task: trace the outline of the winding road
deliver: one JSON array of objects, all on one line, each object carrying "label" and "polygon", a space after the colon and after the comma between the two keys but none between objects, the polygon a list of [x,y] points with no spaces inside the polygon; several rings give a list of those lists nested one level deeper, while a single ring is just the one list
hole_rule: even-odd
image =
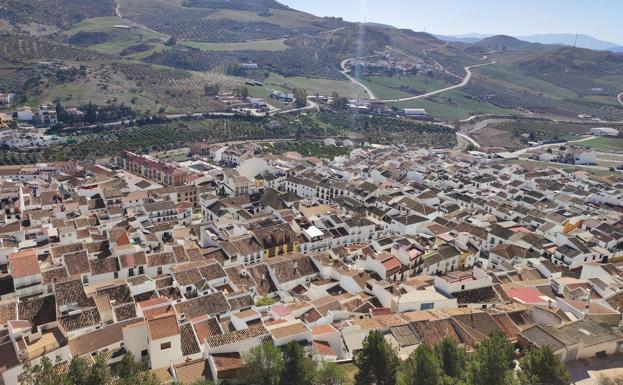
[{"label": "winding road", "polygon": [[350,58],[342,61],[340,65],[342,74],[348,78],[351,82],[357,85],[364,90],[364,91],[368,96],[368,98],[373,100],[377,98],[375,96],[374,94],[367,86],[360,82],[355,78],[348,74],[348,70],[346,66],[346,65],[350,60],[354,60],[356,58]]},{"label": "winding road", "polygon": [[119,18],[123,18],[123,17],[120,11],[120,5],[117,1],[115,11],[117,17]]},{"label": "winding road", "polygon": [[[429,92],[419,95],[395,99],[382,99],[381,102],[400,102],[421,99],[466,86],[470,81],[472,77],[472,68],[495,64],[497,62],[491,62],[479,64],[464,67],[466,74],[460,83],[437,90]],[[377,100],[371,89],[354,77],[348,74],[348,69],[345,65],[351,60],[355,60],[355,58],[350,58],[342,61],[340,65],[342,74],[348,78],[353,83],[362,88],[370,100]]]},{"label": "winding road", "polygon": [[621,92],[617,97],[620,104],[623,106],[623,92]]},{"label": "winding road", "polygon": [[480,64],[464,67],[466,74],[461,83],[451,86],[419,95],[415,96],[396,99],[392,99],[382,100],[385,102],[399,102],[415,100],[429,97],[437,94],[456,89],[461,88],[467,85],[471,79],[472,75],[471,69],[474,68],[494,64],[497,62],[490,62],[486,63]]}]

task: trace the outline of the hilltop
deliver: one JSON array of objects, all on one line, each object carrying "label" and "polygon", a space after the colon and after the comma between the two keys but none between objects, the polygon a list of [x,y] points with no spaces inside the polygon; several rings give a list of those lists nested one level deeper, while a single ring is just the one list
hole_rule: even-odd
[{"label": "hilltop", "polygon": [[[310,94],[331,95],[334,91],[348,97],[366,97],[364,90],[344,75],[341,65],[345,60],[365,57],[372,70],[361,75],[360,83],[384,99],[405,99],[459,84],[466,75],[465,67],[493,62],[497,64],[478,68],[466,86],[424,98],[393,103],[389,106],[424,108],[440,120],[463,119],[475,114],[521,114],[525,112],[575,117],[579,114],[592,115],[607,119],[619,119],[623,112],[615,97],[623,89],[622,56],[602,52],[529,42],[505,35],[492,36],[473,42],[445,41],[433,35],[374,23],[358,24],[331,17],[320,17],[296,10],[272,0],[118,0],[55,0],[45,13],[37,0],[24,0],[15,8],[15,0],[4,0],[10,11],[0,15],[0,25],[5,34],[0,52],[1,70],[0,92],[15,92],[19,103],[36,104],[44,100],[60,99],[71,105],[124,102],[139,111],[192,112],[219,109],[219,104],[202,93],[204,88],[216,84],[224,88],[236,88],[250,78],[262,85],[249,88],[250,95],[265,98],[271,90],[290,91],[302,87]],[[52,61],[57,66],[75,65],[83,68],[80,78],[64,76],[56,68],[46,75],[36,68],[36,63]],[[416,66],[414,71],[403,74],[403,66]]]}]

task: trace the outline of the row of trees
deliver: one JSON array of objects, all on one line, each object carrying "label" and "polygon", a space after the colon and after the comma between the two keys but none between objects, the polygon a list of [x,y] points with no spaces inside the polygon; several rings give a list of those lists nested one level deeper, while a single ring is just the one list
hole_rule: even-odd
[{"label": "row of trees", "polygon": [[415,349],[404,363],[401,363],[397,355],[379,331],[373,331],[367,337],[360,352],[355,359],[355,364],[359,370],[355,377],[355,385],[439,385],[459,384],[464,385],[534,385],[542,384],[557,385],[569,384],[570,376],[566,368],[549,347],[531,349],[519,362],[519,367],[516,371],[515,350],[504,335],[500,333],[491,335],[480,344],[474,354],[468,358],[465,349],[458,346],[455,340],[447,338],[434,348],[422,345]]},{"label": "row of trees", "polygon": [[112,370],[107,362],[107,358],[103,355],[96,356],[93,364],[89,365],[86,359],[81,357],[74,357],[70,363],[68,370],[60,370],[59,366],[55,366],[48,357],[43,357],[40,363],[35,365],[25,364],[23,372],[18,377],[19,385],[109,385],[113,383],[117,385],[158,385],[162,383],[143,364],[135,362],[133,355],[128,352]]},{"label": "row of trees", "polygon": [[[447,338],[433,348],[421,344],[413,351],[405,362],[401,362],[393,348],[389,345],[380,331],[372,331],[363,342],[363,348],[356,356],[354,363],[358,370],[354,378],[354,385],[567,385],[570,380],[569,372],[549,347],[531,349],[520,361],[517,369],[514,348],[502,333],[491,335],[482,342],[471,357],[452,338]],[[240,380],[247,385],[345,385],[349,379],[344,367],[332,362],[324,362],[318,365],[308,357],[300,344],[291,342],[280,349],[269,343],[252,348],[244,357],[244,365],[240,373]],[[111,370],[104,356],[97,356],[93,365],[89,366],[84,358],[74,358],[66,371],[59,370],[46,358],[36,365],[25,364],[23,373],[18,378],[20,385],[108,385],[112,383],[119,385],[159,385],[160,381],[143,364],[135,362],[134,357],[128,353]],[[209,380],[202,380],[195,385],[209,385]]]},{"label": "row of trees", "polygon": [[244,357],[245,364],[241,370],[241,381],[248,385],[343,385],[347,383],[347,373],[342,367],[332,362],[323,362],[319,367],[306,355],[301,345],[295,342],[291,342],[280,349],[269,343],[252,348]]}]

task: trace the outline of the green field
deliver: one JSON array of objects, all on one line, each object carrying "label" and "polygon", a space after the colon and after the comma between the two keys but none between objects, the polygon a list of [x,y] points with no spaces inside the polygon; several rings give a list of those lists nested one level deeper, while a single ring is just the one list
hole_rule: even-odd
[{"label": "green field", "polygon": [[281,51],[285,50],[289,47],[284,44],[285,39],[278,39],[274,40],[259,40],[246,42],[216,43],[193,41],[184,41],[180,44],[206,51],[225,51],[248,50],[275,51]]},{"label": "green field", "polygon": [[316,78],[294,77],[287,77],[274,73],[270,73],[270,76],[263,82],[264,86],[247,86],[249,93],[252,97],[263,98],[270,104],[280,108],[283,104],[267,99],[270,92],[274,90],[285,91],[291,91],[295,88],[302,88],[306,89],[309,96],[313,96],[317,93],[323,96],[330,96],[337,91],[339,95],[351,98],[363,98],[365,95],[361,88],[348,81],[344,81]]},{"label": "green field", "polygon": [[511,89],[546,95],[555,99],[566,98],[572,98],[577,97],[576,93],[572,91],[534,77],[524,75],[518,71],[511,65],[499,63],[495,65],[486,66],[474,69],[474,73],[480,74],[486,76],[488,80],[501,87],[505,87]]},{"label": "green field", "polygon": [[589,140],[578,143],[579,145],[586,146],[592,148],[596,150],[608,152],[610,151],[617,152],[623,152],[623,138],[619,137],[600,137],[593,139]]},{"label": "green field", "polygon": [[368,83],[384,87],[395,89],[400,91],[401,86],[407,87],[425,92],[428,92],[440,89],[445,88],[451,85],[445,81],[424,76],[407,75],[405,76],[371,76],[364,78]]},{"label": "green field", "polygon": [[389,86],[375,82],[376,79],[369,77],[368,78],[358,79],[358,81],[367,86],[374,94],[377,99],[395,99],[414,96],[398,89],[390,88]]},{"label": "green field", "polygon": [[[150,41],[153,43],[155,49],[161,49],[162,45],[161,43],[167,39],[166,35],[146,30],[138,27],[130,29],[115,28],[114,25],[123,25],[134,26],[134,22],[116,17],[103,17],[87,19],[77,24],[69,30],[64,32],[69,38],[79,32],[103,32],[109,34],[110,40],[103,43],[91,45],[87,48],[104,53],[114,54],[118,54],[125,49],[134,45]],[[146,53],[151,54],[153,50]],[[147,54],[143,51],[142,55]]]},{"label": "green field", "polygon": [[302,12],[297,12],[289,10],[273,9],[270,10],[271,16],[261,16],[256,12],[235,10],[233,9],[219,9],[206,17],[205,19],[229,19],[244,22],[264,22],[276,24],[288,28],[301,28],[309,25],[311,20],[320,20],[319,18]]},{"label": "green field", "polygon": [[424,108],[432,116],[439,119],[456,120],[465,119],[474,114],[512,114],[514,111],[497,107],[491,104],[478,101],[470,98],[464,93],[458,90],[452,90],[425,99],[421,99],[404,102],[392,103],[389,106],[395,106],[399,108]]},{"label": "green field", "polygon": [[268,79],[265,80],[264,85],[269,89],[279,89],[281,90],[299,88],[305,88],[309,96],[313,96],[317,93],[323,96],[331,96],[334,91],[339,93],[339,95],[354,98],[363,98],[364,94],[361,88],[346,80],[335,80],[307,77],[285,77],[275,73],[271,73]]}]

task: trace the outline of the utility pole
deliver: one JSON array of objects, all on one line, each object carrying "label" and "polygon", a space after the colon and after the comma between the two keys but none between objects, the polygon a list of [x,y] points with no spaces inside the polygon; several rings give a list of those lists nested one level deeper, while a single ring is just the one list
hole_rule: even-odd
[{"label": "utility pole", "polygon": [[572,47],[576,48],[577,46],[578,35],[580,34],[576,33],[574,44],[574,46]]}]

